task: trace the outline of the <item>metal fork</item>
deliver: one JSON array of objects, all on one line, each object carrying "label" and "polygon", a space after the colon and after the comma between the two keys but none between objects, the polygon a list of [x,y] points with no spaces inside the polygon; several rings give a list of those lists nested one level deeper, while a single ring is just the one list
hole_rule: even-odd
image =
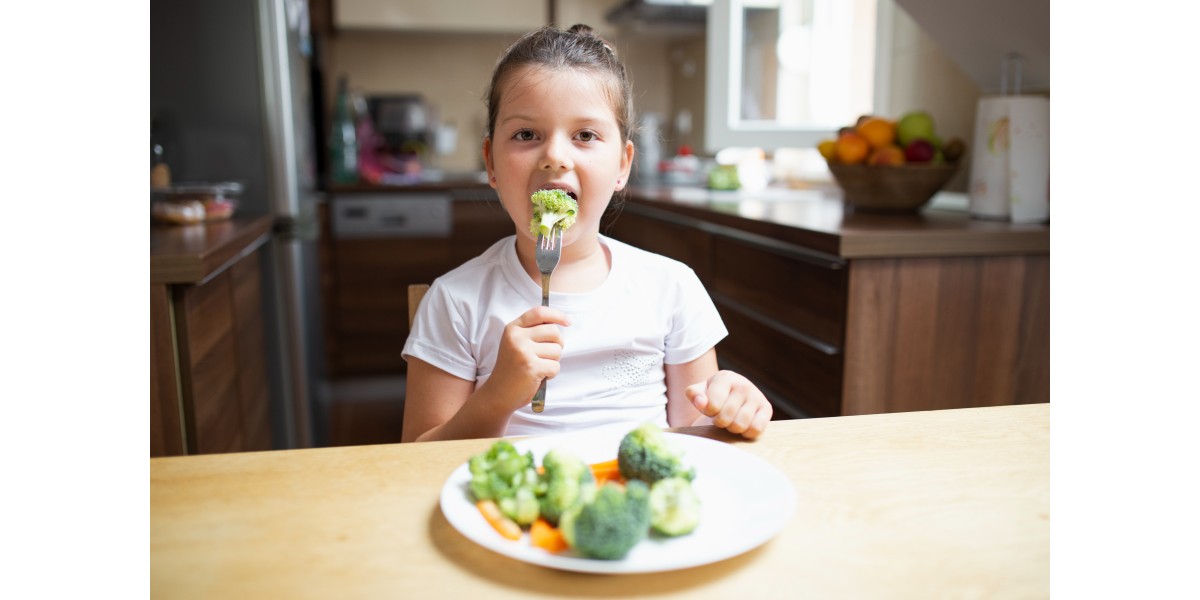
[{"label": "metal fork", "polygon": [[[538,234],[535,256],[536,263],[541,274],[542,284],[542,306],[549,306],[549,296],[551,275],[561,259],[562,239],[562,231],[557,228],[553,228],[549,237]],[[546,380],[543,378],[532,400],[532,411],[539,414],[544,410],[546,390]]]}]

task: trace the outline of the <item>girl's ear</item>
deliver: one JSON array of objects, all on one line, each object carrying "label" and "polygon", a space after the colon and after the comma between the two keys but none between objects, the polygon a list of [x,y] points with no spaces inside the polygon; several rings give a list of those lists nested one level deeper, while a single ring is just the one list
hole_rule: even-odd
[{"label": "girl's ear", "polygon": [[622,154],[620,168],[620,177],[616,183],[615,190],[620,191],[626,186],[629,180],[629,176],[635,154],[635,147],[632,141],[626,141]]},{"label": "girl's ear", "polygon": [[493,158],[490,151],[491,149],[491,137],[484,137],[482,144],[482,152],[485,163],[489,186],[496,189],[495,173],[494,168]]}]

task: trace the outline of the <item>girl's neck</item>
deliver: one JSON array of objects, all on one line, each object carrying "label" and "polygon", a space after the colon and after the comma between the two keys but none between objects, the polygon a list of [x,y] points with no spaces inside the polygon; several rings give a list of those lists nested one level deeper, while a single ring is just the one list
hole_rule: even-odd
[{"label": "girl's neck", "polygon": [[[580,293],[592,291],[600,286],[607,278],[611,265],[611,258],[608,250],[599,240],[598,234],[590,234],[574,240],[562,249],[560,262],[554,271],[551,281],[551,290],[555,292],[570,293]],[[541,274],[537,268],[535,254],[535,242],[528,237],[517,235],[516,248],[521,265],[534,282],[541,286]]]}]

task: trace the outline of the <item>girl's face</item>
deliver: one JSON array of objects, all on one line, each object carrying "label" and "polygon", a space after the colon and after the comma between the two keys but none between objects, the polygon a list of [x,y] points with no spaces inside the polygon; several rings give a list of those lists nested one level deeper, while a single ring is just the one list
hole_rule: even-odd
[{"label": "girl's face", "polygon": [[535,237],[528,229],[532,214],[531,194],[541,189],[561,188],[577,200],[579,207],[576,224],[565,233],[564,245],[598,234],[600,219],[613,194],[626,185],[634,153],[633,142],[623,140],[613,109],[606,94],[605,82],[596,75],[588,72],[527,67],[513,72],[502,86],[493,137],[484,141],[483,150],[491,187],[496,189],[503,205],[515,223],[518,235],[531,239]]}]

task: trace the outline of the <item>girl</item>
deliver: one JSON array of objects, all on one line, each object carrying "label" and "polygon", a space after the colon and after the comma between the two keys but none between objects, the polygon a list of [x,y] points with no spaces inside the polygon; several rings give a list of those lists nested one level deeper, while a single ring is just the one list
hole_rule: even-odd
[{"label": "girl", "polygon": [[[421,304],[402,355],[409,364],[402,440],[436,440],[550,433],[612,423],[653,421],[663,427],[713,424],[751,439],[762,434],[773,412],[764,395],[744,376],[718,369],[714,345],[728,334],[712,302],[694,272],[685,265],[599,235],[600,220],[614,194],[625,188],[634,156],[632,91],[624,69],[611,47],[582,24],[565,31],[547,27],[524,36],[506,51],[496,66],[488,93],[488,130],[482,149],[490,182],[515,225],[515,235],[500,240],[486,252],[434,281]],[[565,232],[561,260],[552,277],[549,307],[541,307],[541,278],[535,262],[535,237],[529,232],[533,191],[560,188],[579,201],[578,221]],[[544,413],[533,413],[529,404],[542,379],[548,379]]]}]

